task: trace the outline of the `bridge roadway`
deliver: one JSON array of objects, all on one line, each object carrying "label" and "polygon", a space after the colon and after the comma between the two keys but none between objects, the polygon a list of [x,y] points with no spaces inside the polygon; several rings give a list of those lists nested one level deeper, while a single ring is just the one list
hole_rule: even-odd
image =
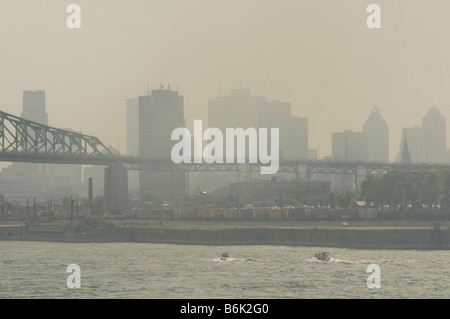
[{"label": "bridge roadway", "polygon": [[[182,167],[186,172],[207,171],[227,171],[244,172],[250,174],[254,172],[259,173],[262,166],[267,166],[267,164],[257,163],[188,163],[174,164],[171,159],[151,158],[138,158],[133,156],[108,154],[96,155],[72,154],[59,154],[40,152],[10,152],[0,151],[0,161],[7,162],[19,162],[61,164],[95,165],[121,167],[131,170],[169,170]],[[296,161],[280,161],[278,173],[295,173],[297,178],[301,175],[306,175],[306,179],[309,180],[312,174],[345,174],[357,176],[376,174],[383,174],[390,170],[405,170],[422,172],[443,169],[450,169],[450,164],[425,164],[382,163],[364,162],[317,160],[300,160]]]}]

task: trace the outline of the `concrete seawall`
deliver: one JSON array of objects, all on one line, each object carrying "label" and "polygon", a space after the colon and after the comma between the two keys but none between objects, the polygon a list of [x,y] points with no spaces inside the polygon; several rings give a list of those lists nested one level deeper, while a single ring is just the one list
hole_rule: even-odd
[{"label": "concrete seawall", "polygon": [[86,233],[77,233],[69,226],[32,225],[34,226],[0,226],[0,240],[46,241],[65,242],[138,242],[206,245],[276,245],[332,247],[363,249],[450,249],[450,231],[446,229],[418,227],[414,228],[330,228],[273,228],[269,227],[233,228],[208,228],[130,227],[99,229]]}]

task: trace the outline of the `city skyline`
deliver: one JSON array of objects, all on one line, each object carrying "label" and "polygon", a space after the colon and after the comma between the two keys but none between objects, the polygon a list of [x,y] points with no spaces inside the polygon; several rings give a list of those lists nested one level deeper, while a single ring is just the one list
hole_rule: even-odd
[{"label": "city skyline", "polygon": [[450,54],[450,45],[444,41],[450,23],[445,15],[450,9],[450,3],[439,0],[430,5],[417,1],[378,1],[382,14],[382,27],[378,30],[368,29],[365,23],[367,3],[355,0],[337,3],[333,1],[285,1],[281,4],[273,1],[230,1],[226,3],[198,0],[194,3],[136,1],[129,3],[109,1],[108,6],[83,0],[76,2],[81,6],[82,29],[72,31],[65,26],[66,5],[51,0],[44,2],[11,2],[0,15],[0,31],[5,47],[0,64],[0,108],[5,112],[20,115],[22,90],[44,90],[47,95],[47,106],[50,126],[67,127],[97,137],[124,153],[126,146],[125,110],[123,104],[127,98],[144,94],[147,84],[151,89],[158,88],[161,82],[178,90],[185,98],[186,123],[190,125],[194,119],[207,120],[208,101],[226,94],[233,88],[248,87],[254,95],[264,95],[269,100],[280,99],[291,102],[291,115],[309,119],[309,148],[317,148],[321,158],[331,154],[331,133],[344,130],[359,131],[371,108],[377,105],[390,129],[389,152],[391,162],[395,159],[403,128],[420,125],[421,117],[433,106],[438,107],[445,116],[450,94],[446,86],[450,76],[447,65],[443,63]]},{"label": "city skyline", "polygon": [[[445,123],[450,114],[450,84],[449,0],[225,0],[99,0],[0,0],[0,250],[2,274],[0,298],[127,298],[156,299],[165,317],[197,316],[278,317],[278,313],[306,312],[297,303],[313,298],[441,298],[450,295],[450,287],[447,283],[450,242],[450,132]],[[292,311],[279,302],[272,304],[274,298],[294,300]]]},{"label": "city skyline", "polygon": [[[381,120],[383,125],[385,125],[387,130],[386,134],[389,139],[388,145],[394,143],[395,154],[390,154],[390,158],[389,162],[396,162],[400,161],[400,155],[403,148],[403,141],[405,134],[404,130],[418,129],[422,132],[422,127],[414,124],[414,127],[401,127],[401,135],[400,140],[396,142],[391,141],[391,132],[389,129],[389,124],[384,121],[382,113],[377,106],[374,106],[364,122],[359,125],[361,129],[354,131],[351,129],[343,128],[339,131],[331,132],[330,135],[330,141],[334,140],[333,139],[333,135],[344,132],[348,132],[359,133],[364,132],[364,128],[368,125],[367,124],[374,121],[374,116],[375,114],[376,121]],[[120,154],[126,154],[134,156],[139,156],[137,144],[139,143],[139,139],[133,139],[138,132],[139,124],[133,127],[133,120],[138,120],[139,118],[138,114],[134,114],[132,119],[127,113],[124,122],[124,126],[128,128],[128,132],[126,132],[124,140],[126,141],[124,149]],[[160,87],[144,93],[133,98],[130,98],[125,101],[124,107],[127,112],[137,112],[137,106],[138,98],[141,97],[150,96],[151,91],[165,90],[174,93],[179,94],[179,92],[163,86],[165,85],[160,84]],[[258,98],[262,104],[272,105],[272,109],[278,105],[281,106],[288,106],[289,110],[291,103],[288,101],[283,101],[279,99],[276,99],[272,101],[267,101],[266,97],[262,96],[256,97],[252,96],[252,98]],[[423,123],[424,119],[431,114],[442,117],[443,124],[445,129],[446,124],[445,123],[446,116],[441,113],[438,107],[433,106],[429,108],[427,112],[421,118]],[[415,160],[416,156],[413,156],[413,162],[419,163],[423,162],[423,163],[427,162],[426,156],[424,155],[419,157]],[[321,155],[318,159],[325,159],[336,158],[333,154],[332,147],[329,155]],[[241,89],[233,89],[229,92],[245,92],[250,95],[251,91],[252,90],[246,89],[239,88]],[[217,96],[214,101],[209,101],[211,107],[211,102],[214,102],[218,99],[228,98],[231,96],[226,94],[222,96]],[[45,95],[45,90],[35,90],[36,94],[41,94]],[[257,116],[251,120],[253,124],[257,124],[258,120]],[[371,162],[369,154],[366,154],[367,158],[362,161],[366,161]],[[115,145],[109,141],[105,143],[114,148]],[[24,97],[25,95],[33,91],[25,90],[23,92]],[[73,130],[73,128],[59,128],[65,130]],[[372,162],[385,162],[378,160],[372,160]],[[50,118],[51,114],[46,114],[46,118]],[[309,118],[302,118],[308,123]],[[287,112],[283,109],[281,115]],[[187,121],[185,121],[186,127],[189,127]],[[212,119],[208,112],[209,121]],[[307,128],[307,134],[309,137],[309,131]],[[441,144],[446,142],[444,138],[445,141],[440,141]],[[316,149],[312,148],[309,148],[310,151]],[[446,162],[447,160],[444,161],[440,160],[439,162]],[[446,136],[446,133],[444,129],[444,136]],[[22,117],[24,117],[24,113],[22,112]],[[133,134],[133,137],[130,137],[130,134]],[[445,149],[450,151],[450,148]],[[51,123],[47,125],[52,126]],[[429,160],[428,160],[428,162],[434,162]],[[240,126],[245,126],[243,125],[237,125]],[[424,147],[423,145],[419,147]],[[365,152],[369,150],[365,150]]]}]

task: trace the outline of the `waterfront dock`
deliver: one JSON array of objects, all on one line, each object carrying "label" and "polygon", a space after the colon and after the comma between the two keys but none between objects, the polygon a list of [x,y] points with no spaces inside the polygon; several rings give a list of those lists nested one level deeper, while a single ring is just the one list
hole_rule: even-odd
[{"label": "waterfront dock", "polygon": [[397,225],[369,224],[341,226],[328,223],[289,224],[285,223],[200,223],[185,222],[139,223],[117,221],[106,226],[83,231],[78,230],[74,225],[50,224],[15,225],[0,225],[0,240],[36,241],[77,242],[136,242],[182,244],[205,245],[278,245],[301,246],[333,247],[363,249],[450,249],[450,232],[446,222],[413,223],[408,225]]}]

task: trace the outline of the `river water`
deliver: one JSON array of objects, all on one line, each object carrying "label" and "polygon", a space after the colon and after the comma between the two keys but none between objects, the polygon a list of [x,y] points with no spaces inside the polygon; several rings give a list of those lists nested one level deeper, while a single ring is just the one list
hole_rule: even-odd
[{"label": "river water", "polygon": [[[363,250],[327,248],[278,246],[209,246],[138,243],[52,243],[46,242],[0,241],[0,298],[73,298],[194,299],[246,299],[250,298],[295,299],[411,298],[424,298],[429,299],[450,297],[450,251],[380,250]],[[370,264],[379,265],[380,288],[368,288],[367,278],[372,275],[366,271]],[[79,265],[79,277],[71,282],[80,282],[80,288],[68,288],[67,277],[74,275],[66,269],[71,264]],[[314,259],[314,252],[328,251],[332,259],[328,262]],[[224,252],[228,252],[230,258],[223,262],[219,257]]]}]

